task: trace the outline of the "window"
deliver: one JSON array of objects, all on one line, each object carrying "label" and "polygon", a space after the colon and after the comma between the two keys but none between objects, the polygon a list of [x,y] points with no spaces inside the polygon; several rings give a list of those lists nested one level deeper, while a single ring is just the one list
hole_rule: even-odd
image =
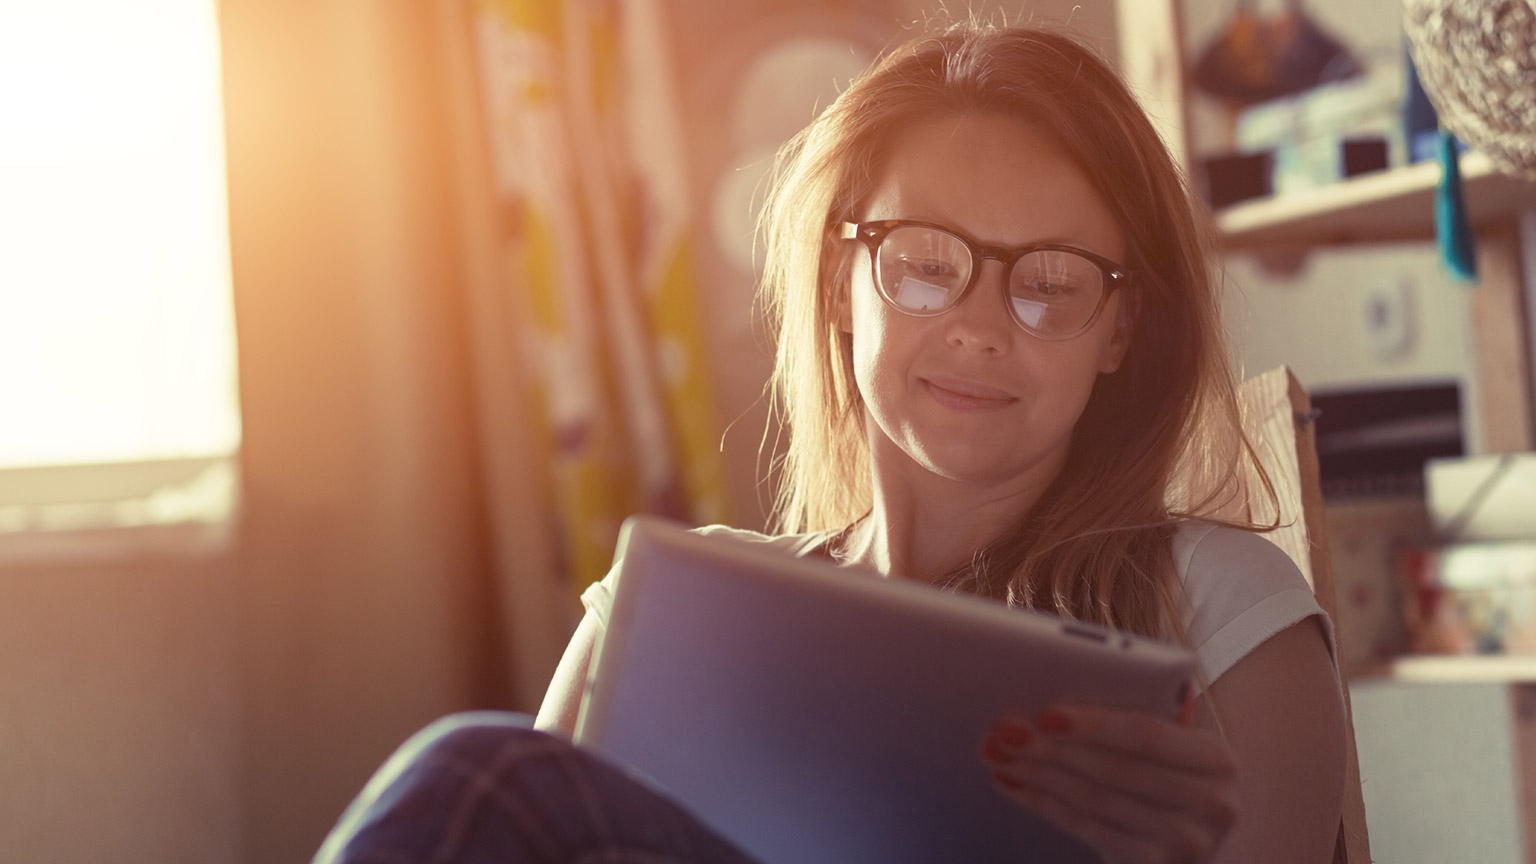
[{"label": "window", "polygon": [[0,539],[67,535],[76,549],[84,531],[122,535],[121,528],[167,528],[221,543],[234,510],[240,423],[237,401],[216,0],[74,0],[68,3],[0,3],[0,195]]}]

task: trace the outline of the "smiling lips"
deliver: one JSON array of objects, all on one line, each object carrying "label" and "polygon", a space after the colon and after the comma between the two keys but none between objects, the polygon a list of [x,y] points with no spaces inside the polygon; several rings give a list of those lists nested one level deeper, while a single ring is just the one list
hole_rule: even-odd
[{"label": "smiling lips", "polygon": [[1004,390],[967,380],[941,377],[922,379],[929,395],[941,404],[958,410],[975,411],[998,410],[1018,401],[1016,397]]}]

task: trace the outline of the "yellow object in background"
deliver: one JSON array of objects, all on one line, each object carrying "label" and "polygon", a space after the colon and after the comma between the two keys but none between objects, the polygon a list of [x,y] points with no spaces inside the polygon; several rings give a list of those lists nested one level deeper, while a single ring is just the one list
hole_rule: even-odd
[{"label": "yellow object in background", "polygon": [[726,521],[724,479],[691,261],[691,232],[683,146],[659,11],[653,2],[488,0],[478,7],[478,46],[497,192],[506,214],[507,288],[523,327],[528,363],[535,375],[549,468],[570,584],[578,590],[606,572],[621,519],[645,511],[697,523]]}]

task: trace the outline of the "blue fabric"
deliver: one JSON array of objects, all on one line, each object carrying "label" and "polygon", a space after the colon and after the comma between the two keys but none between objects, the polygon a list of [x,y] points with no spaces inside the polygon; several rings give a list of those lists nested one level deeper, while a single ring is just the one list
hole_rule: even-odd
[{"label": "blue fabric", "polygon": [[1456,141],[1449,131],[1441,130],[1437,142],[1437,155],[1442,168],[1441,179],[1435,191],[1435,210],[1437,243],[1443,263],[1452,276],[1463,282],[1476,282],[1476,261],[1474,236],[1471,230],[1463,192]]},{"label": "blue fabric", "polygon": [[755,864],[752,860],[639,778],[560,738],[532,729],[527,716],[479,711],[444,718],[416,735],[389,759],[350,806],[315,857],[314,864],[682,864]]}]

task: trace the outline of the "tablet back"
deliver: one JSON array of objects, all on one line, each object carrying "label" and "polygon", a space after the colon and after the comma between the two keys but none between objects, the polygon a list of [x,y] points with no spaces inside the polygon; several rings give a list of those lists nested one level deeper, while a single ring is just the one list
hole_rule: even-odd
[{"label": "tablet back", "polygon": [[589,677],[576,739],[647,775],[703,820],[765,864],[847,864],[851,862],[1095,862],[1088,850],[1002,796],[978,754],[993,722],[1010,712],[1033,713],[1053,702],[1102,704],[1176,716],[1180,690],[1194,668],[1187,651],[989,602],[787,554],[736,538],[699,536],[667,522],[641,517],[627,522],[619,544],[619,578],[611,618]]}]

